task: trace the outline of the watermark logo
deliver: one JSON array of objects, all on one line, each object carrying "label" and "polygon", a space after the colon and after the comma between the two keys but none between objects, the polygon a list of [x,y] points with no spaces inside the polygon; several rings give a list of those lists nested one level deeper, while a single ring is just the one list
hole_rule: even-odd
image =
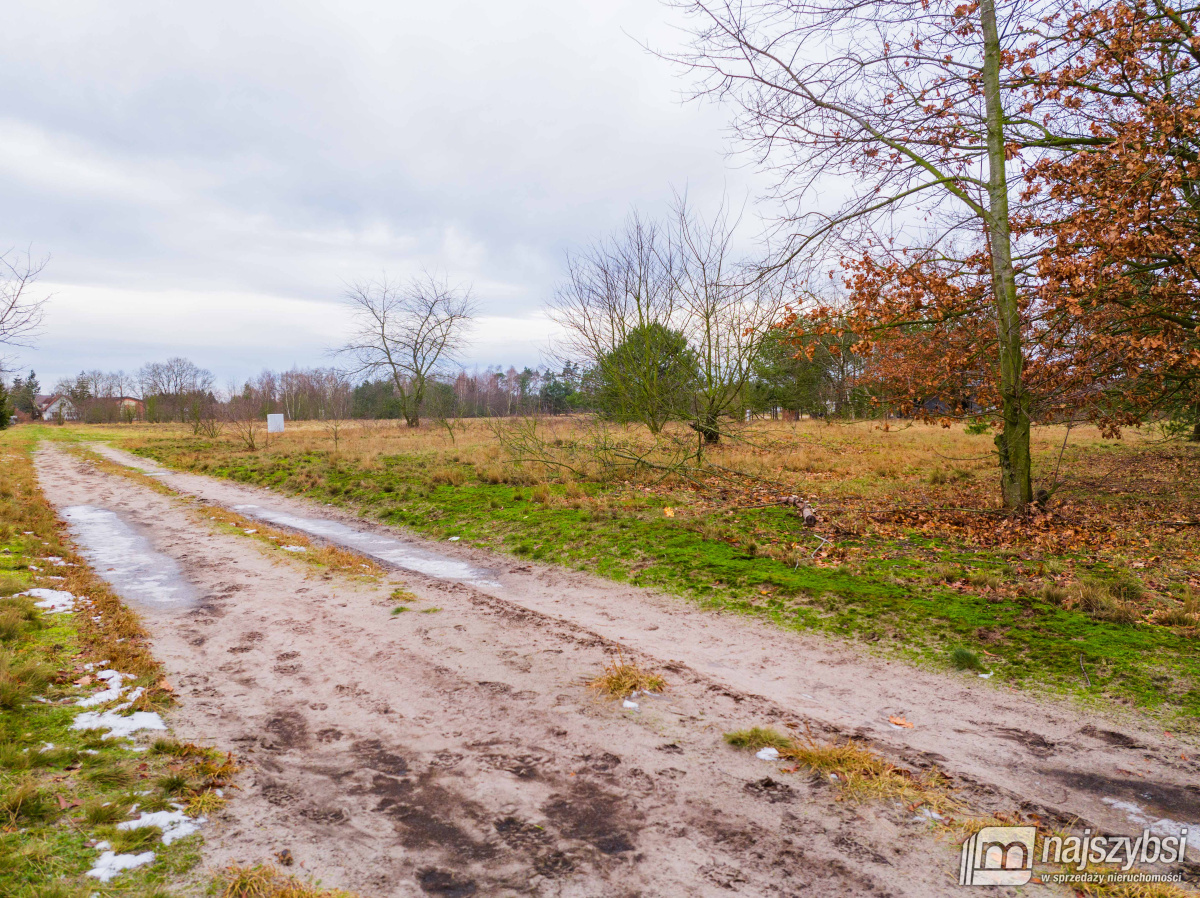
[{"label": "watermark logo", "polygon": [[[1093,883],[1164,883],[1182,881],[1180,872],[1157,873],[1131,870],[1135,863],[1150,864],[1182,862],[1186,856],[1188,830],[1183,826],[1175,836],[1160,836],[1147,829],[1139,838],[1093,835],[1090,829],[1085,829],[1083,835],[1048,835],[1042,840],[1040,863],[1050,866],[1050,870],[1041,874],[1040,882],[1068,884]],[[1037,828],[1033,826],[994,826],[981,829],[962,844],[959,885],[1024,885],[1032,880],[1037,842]],[[1100,869],[1088,870],[1089,865],[1097,865]]]},{"label": "watermark logo", "polygon": [[1024,885],[1032,878],[1037,830],[1035,826],[996,826],[983,828],[963,843],[960,864],[960,885]]}]

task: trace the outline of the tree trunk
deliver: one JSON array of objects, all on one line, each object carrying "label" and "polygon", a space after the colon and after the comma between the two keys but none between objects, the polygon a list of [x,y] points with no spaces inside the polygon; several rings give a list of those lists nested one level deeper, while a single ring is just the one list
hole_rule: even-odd
[{"label": "tree trunk", "polygon": [[703,440],[706,444],[716,444],[719,442],[720,432],[718,421],[716,416],[710,413],[705,413],[699,420],[692,422],[691,426],[696,432],[702,436]]},{"label": "tree trunk", "polygon": [[1020,314],[1012,256],[1004,139],[1006,122],[1000,94],[1000,69],[1001,51],[997,28],[994,0],[981,0],[980,12],[984,46],[983,84],[986,113],[989,178],[988,186],[989,206],[985,220],[990,244],[993,294],[997,317],[998,347],[1002,428],[995,439],[999,457],[1003,502],[1009,508],[1022,508],[1032,501],[1029,400],[1023,386],[1023,353]]}]

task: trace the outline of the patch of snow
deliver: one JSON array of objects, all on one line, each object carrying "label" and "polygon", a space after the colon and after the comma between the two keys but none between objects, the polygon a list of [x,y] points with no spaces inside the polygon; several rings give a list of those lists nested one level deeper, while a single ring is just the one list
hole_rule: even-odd
[{"label": "patch of snow", "polygon": [[633,710],[639,710],[639,704],[627,699],[623,701],[623,708]]},{"label": "patch of snow", "polygon": [[458,536],[453,536],[448,539],[448,541],[459,541],[461,538]]},{"label": "patch of snow", "polygon": [[43,609],[50,613],[59,613],[73,611],[76,598],[70,592],[41,588],[29,589],[21,594],[41,600],[35,602],[35,606]]},{"label": "patch of snow", "polygon": [[116,709],[104,712],[84,712],[78,715],[72,725],[72,729],[109,729],[104,738],[124,737],[141,730],[166,730],[165,724],[156,712],[136,712],[128,716],[121,716]]},{"label": "patch of snow", "polygon": [[93,868],[85,874],[94,877],[105,883],[109,882],[123,871],[135,868],[151,862],[154,858],[154,852],[149,851],[138,854],[117,854],[110,850],[103,852]]},{"label": "patch of snow", "polygon": [[94,847],[98,850],[103,851],[110,850],[112,846],[108,841],[102,841],[97,843]]},{"label": "patch of snow", "polygon": [[183,811],[175,811],[143,812],[137,819],[127,821],[117,824],[117,828],[121,830],[131,830],[154,825],[162,830],[162,845],[169,845],[174,841],[192,834],[198,830],[200,824],[206,821],[203,817],[194,819],[187,817]]},{"label": "patch of snow", "polygon": [[301,553],[306,552],[307,548],[302,546],[290,545],[280,547],[285,551]]},{"label": "patch of snow", "polygon": [[257,529],[245,529],[244,532],[246,534],[253,534],[258,532]]},{"label": "patch of snow", "polygon": [[978,674],[978,677],[984,679],[989,679],[993,676],[993,672],[989,672],[985,674]]},{"label": "patch of snow", "polygon": [[775,761],[779,759],[779,751],[773,747],[766,747],[756,752],[756,758],[766,761]]},{"label": "patch of snow", "polygon": [[120,698],[123,691],[122,680],[131,676],[110,669],[96,672],[97,679],[107,682],[109,688],[103,691],[78,700],[75,704],[82,707],[90,707],[102,704]]}]

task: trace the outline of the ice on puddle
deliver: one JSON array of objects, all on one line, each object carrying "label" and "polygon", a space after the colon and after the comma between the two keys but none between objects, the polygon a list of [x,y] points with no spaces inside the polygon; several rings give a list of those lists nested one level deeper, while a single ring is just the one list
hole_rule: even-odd
[{"label": "ice on puddle", "polygon": [[84,712],[78,715],[72,725],[72,729],[109,729],[109,733],[105,734],[105,738],[125,737],[142,730],[166,730],[165,724],[156,712],[136,712],[128,716],[121,716],[118,709],[102,712]]},{"label": "ice on puddle", "polygon": [[1168,818],[1157,818],[1148,813],[1145,808],[1132,802],[1106,797],[1101,800],[1116,810],[1123,812],[1135,825],[1143,827],[1158,834],[1168,836],[1178,836],[1182,833],[1186,833],[1188,824]]},{"label": "ice on puddle", "polygon": [[59,613],[73,611],[76,598],[70,592],[41,588],[33,588],[21,594],[41,600],[35,602],[35,606],[43,609],[50,613]]},{"label": "ice on puddle", "polygon": [[106,883],[124,871],[150,863],[154,858],[154,852],[149,851],[138,854],[117,854],[110,850],[103,852],[93,868],[85,874],[94,877]]},{"label": "ice on puddle", "polygon": [[633,710],[639,709],[639,704],[628,699],[623,700],[623,708]]},{"label": "ice on puddle", "polygon": [[131,830],[154,825],[162,830],[162,845],[169,845],[174,841],[192,834],[198,831],[199,824],[205,822],[203,817],[194,819],[187,817],[183,811],[175,811],[143,812],[137,819],[123,822],[116,825],[119,830]]},{"label": "ice on puddle", "polygon": [[779,751],[773,747],[766,747],[756,752],[756,758],[766,761],[774,761],[780,759]]}]

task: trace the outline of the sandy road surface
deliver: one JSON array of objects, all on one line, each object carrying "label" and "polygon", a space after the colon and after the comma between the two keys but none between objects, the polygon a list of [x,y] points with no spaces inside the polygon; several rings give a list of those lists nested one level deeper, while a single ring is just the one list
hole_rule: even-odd
[{"label": "sandy road surface", "polygon": [[[177,560],[204,599],[194,609],[146,616],[182,701],[171,722],[184,738],[208,738],[253,762],[229,824],[208,835],[210,861],[255,860],[287,847],[318,877],[372,894],[702,895],[707,894],[939,894],[955,891],[956,857],[904,811],[839,804],[830,789],[725,748],[720,734],[745,725],[810,720],[818,730],[865,735],[883,752],[913,764],[939,763],[981,808],[1025,807],[1081,817],[1113,832],[1132,832],[1151,819],[1164,828],[1200,819],[1194,749],[1150,726],[1109,722],[960,677],[946,677],[856,655],[850,649],[736,618],[700,613],[680,600],[457,546],[425,544],[426,550],[488,570],[487,582],[464,583],[406,573],[401,580],[437,613],[390,616],[389,588],[309,576],[299,562],[280,561],[239,537],[214,534],[177,501],[94,469],[54,448],[37,459],[44,488],[56,505],[108,507],[142,530],[158,550]],[[667,669],[672,692],[632,713],[592,701],[578,678],[598,671],[616,643]],[[362,531],[398,534],[318,505],[195,475],[177,474],[166,482],[207,501],[338,520]],[[902,712],[916,727],[897,731],[886,718]]]}]

